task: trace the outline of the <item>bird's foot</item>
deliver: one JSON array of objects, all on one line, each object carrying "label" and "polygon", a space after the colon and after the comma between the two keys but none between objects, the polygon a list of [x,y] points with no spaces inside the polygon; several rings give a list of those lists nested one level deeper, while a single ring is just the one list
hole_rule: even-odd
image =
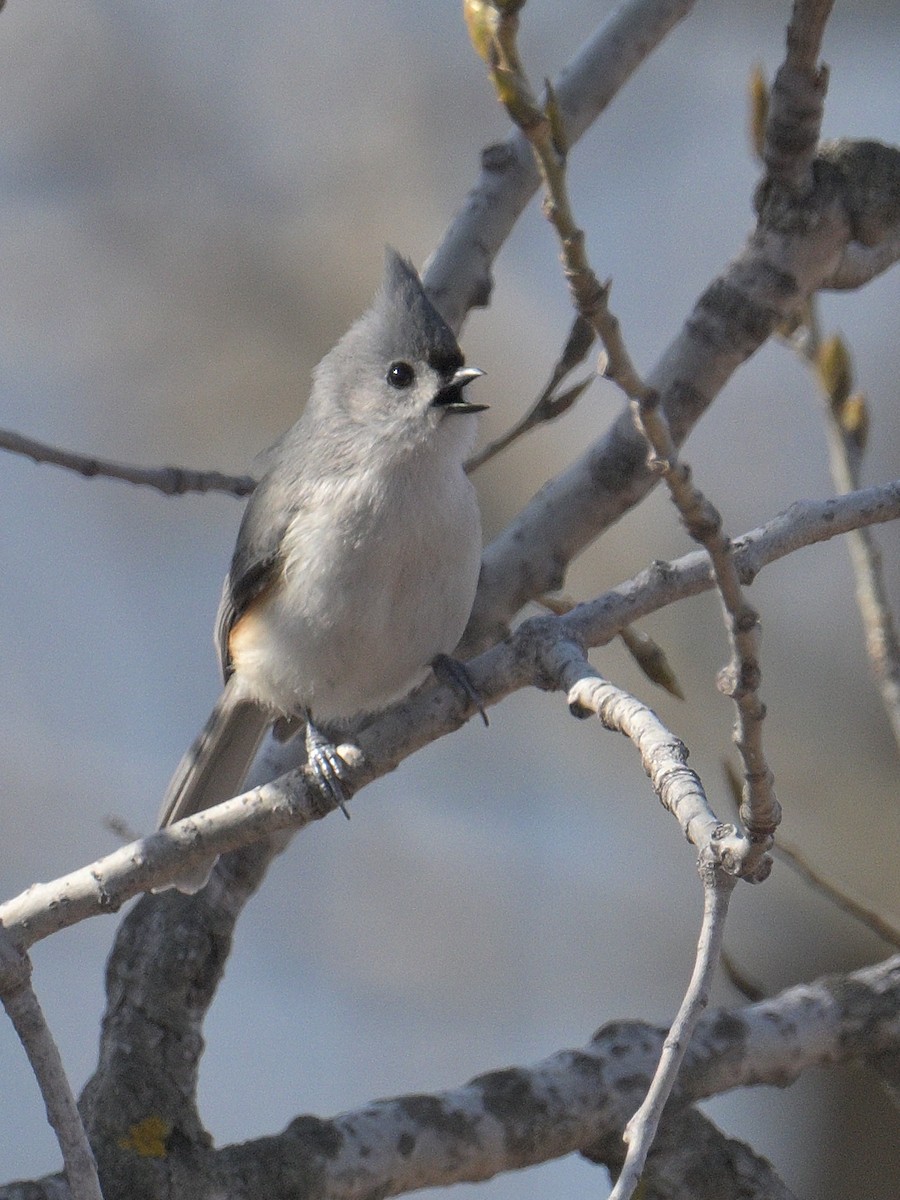
[{"label": "bird's foot", "polygon": [[343,784],[347,774],[347,765],[330,739],[315,726],[311,718],[307,717],[305,741],[308,765],[318,785],[349,820],[350,816],[346,806],[347,797]]}]

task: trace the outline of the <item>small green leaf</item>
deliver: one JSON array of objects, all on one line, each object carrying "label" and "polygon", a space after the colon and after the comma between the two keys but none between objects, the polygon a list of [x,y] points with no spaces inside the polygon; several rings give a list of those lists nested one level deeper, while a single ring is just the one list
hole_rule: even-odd
[{"label": "small green leaf", "polygon": [[820,384],[828,398],[834,411],[838,413],[850,395],[852,387],[852,368],[850,354],[845,342],[839,334],[835,334],[823,341],[816,356],[816,369]]},{"label": "small green leaf", "polygon": [[847,399],[836,414],[843,434],[861,451],[865,449],[868,438],[870,420],[868,404],[865,396],[860,393],[853,393]]},{"label": "small green leaf", "polygon": [[769,108],[769,89],[761,66],[757,63],[751,70],[748,87],[750,112],[749,117],[749,129],[752,148],[757,157],[762,161],[764,154],[765,139]]},{"label": "small green leaf", "polygon": [[679,699],[684,699],[684,695],[665,653],[655,640],[645,633],[637,630],[632,626],[627,626],[620,631],[620,636],[637,664],[648,679]]},{"label": "small green leaf", "polygon": [[476,53],[488,64],[491,60],[491,49],[497,21],[497,12],[494,5],[484,0],[464,0],[463,13],[469,36]]}]

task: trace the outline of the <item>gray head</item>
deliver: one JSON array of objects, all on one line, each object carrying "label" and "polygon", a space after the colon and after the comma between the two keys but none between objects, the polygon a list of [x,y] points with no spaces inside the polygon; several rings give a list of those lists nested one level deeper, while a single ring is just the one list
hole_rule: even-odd
[{"label": "gray head", "polygon": [[453,332],[428,297],[413,265],[392,249],[387,248],[383,282],[371,308],[350,329],[316,369],[315,384],[307,409],[313,421],[329,422],[339,415],[343,423],[397,436],[402,432],[417,437],[431,433],[445,420],[457,421],[460,414],[475,413],[487,406],[468,403],[463,397],[463,388],[481,373],[477,368],[464,368],[464,357]]}]

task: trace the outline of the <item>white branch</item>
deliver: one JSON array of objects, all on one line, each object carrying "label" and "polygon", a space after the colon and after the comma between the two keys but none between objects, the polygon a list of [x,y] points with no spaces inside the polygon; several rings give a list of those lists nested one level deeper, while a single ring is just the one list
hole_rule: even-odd
[{"label": "white branch", "polygon": [[663,806],[676,817],[685,836],[697,849],[701,861],[714,862],[732,875],[747,874],[758,881],[767,876],[772,865],[769,859],[759,860],[748,838],[731,825],[725,825],[712,810],[699,777],[687,764],[688,753],[682,742],[668,730],[649,707],[603,678],[580,654],[577,646],[556,638],[544,658],[560,685],[567,690],[569,707],[579,718],[593,712],[605,728],[623,733],[639,749],[643,766]]},{"label": "white branch", "polygon": [[103,1200],[95,1162],[61,1058],[31,983],[31,964],[24,952],[14,944],[7,930],[0,927],[0,999],[23,1046],[43,1097],[48,1118],[59,1143],[72,1200]]},{"label": "white branch", "polygon": [[640,1183],[646,1160],[696,1027],[708,1003],[712,980],[720,959],[729,902],[736,880],[720,871],[713,863],[700,859],[704,885],[704,912],[693,973],[678,1013],[665,1040],[658,1065],[644,1101],[626,1126],[624,1137],[628,1145],[626,1160],[609,1200],[630,1200]]}]

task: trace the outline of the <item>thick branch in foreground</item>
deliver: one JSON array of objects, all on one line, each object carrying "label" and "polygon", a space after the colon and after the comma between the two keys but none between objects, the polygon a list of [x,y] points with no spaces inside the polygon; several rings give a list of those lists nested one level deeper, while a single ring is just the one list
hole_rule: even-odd
[{"label": "thick branch in foreground", "polygon": [[802,193],[810,186],[812,164],[820,134],[822,110],[828,79],[827,69],[817,63],[825,26],[833,6],[833,0],[795,0],[786,38],[787,44],[785,60],[777,72],[772,89],[763,155],[769,180],[776,186]]},{"label": "thick branch in foreground", "polygon": [[[668,1111],[658,1131],[641,1176],[641,1200],[791,1200],[796,1200],[770,1163],[742,1142],[727,1137],[706,1117],[693,1107]],[[607,1166],[614,1177],[621,1161],[624,1144],[620,1139],[609,1137],[594,1151],[584,1156]]]},{"label": "thick branch in foreground", "polygon": [[[585,1048],[560,1052],[534,1065],[491,1072],[451,1091],[378,1101],[328,1120],[301,1115],[281,1134],[215,1150],[207,1144],[188,1146],[172,1131],[162,1142],[158,1158],[148,1158],[117,1144],[101,1155],[107,1200],[136,1196],[133,1171],[153,1168],[174,1200],[229,1194],[266,1197],[270,1200],[361,1200],[375,1195],[391,1196],[426,1187],[476,1181],[580,1151],[595,1161],[609,1161],[609,1144],[620,1146],[624,1124],[645,1091],[662,1047],[664,1032],[635,1021],[606,1025]],[[734,1088],[766,1084],[784,1087],[810,1068],[892,1054],[900,1043],[900,957],[874,967],[792,988],[775,998],[738,1010],[711,1011],[700,1020],[680,1074],[678,1092],[670,1107],[675,1120],[694,1102]],[[57,1177],[28,1185],[28,1200],[59,1200]],[[26,1192],[14,1184],[0,1189],[0,1200],[24,1200]]]}]

